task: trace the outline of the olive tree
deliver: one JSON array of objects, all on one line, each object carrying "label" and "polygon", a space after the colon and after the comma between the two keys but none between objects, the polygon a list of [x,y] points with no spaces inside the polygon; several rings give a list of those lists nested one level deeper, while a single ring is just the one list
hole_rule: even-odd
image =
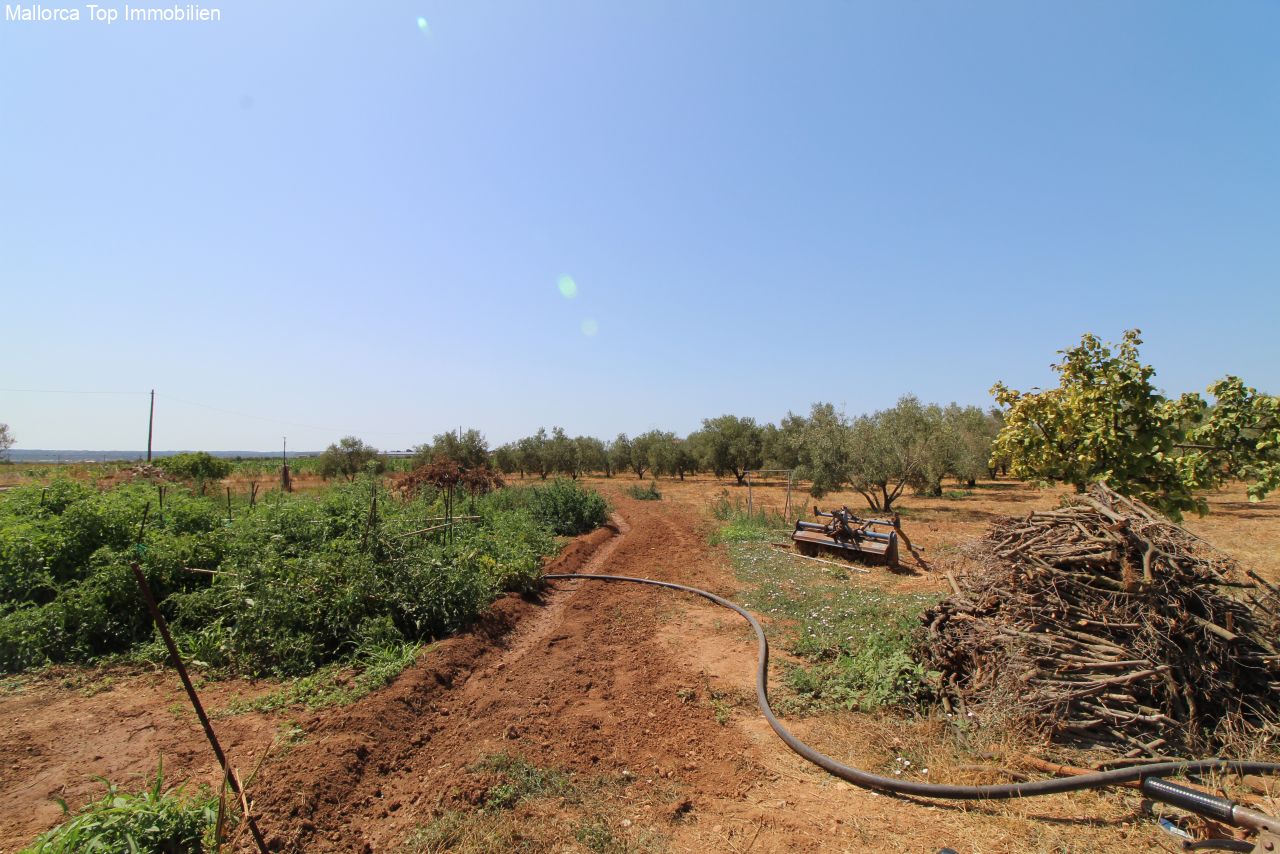
[{"label": "olive tree", "polygon": [[908,485],[929,485],[938,468],[938,459],[943,447],[943,439],[940,433],[938,407],[924,405],[911,394],[900,399],[895,407],[859,417],[851,424],[849,455],[849,484],[866,499],[871,509],[888,513]]},{"label": "olive tree", "polygon": [[704,419],[702,428],[698,433],[698,445],[705,465],[717,473],[732,472],[740,486],[744,483],[748,470],[763,467],[763,431],[753,418],[723,415],[716,418]]},{"label": "olive tree", "polygon": [[645,469],[650,469],[654,476],[675,474],[677,455],[677,438],[674,433],[657,430],[652,430],[636,437],[633,443],[633,455],[632,468],[636,473],[638,478],[642,478]]},{"label": "olive tree", "polygon": [[620,433],[610,445],[608,453],[611,467],[613,472],[621,472],[630,468],[632,463],[633,444],[626,433]]},{"label": "olive tree", "polygon": [[568,476],[576,479],[579,471],[579,463],[578,448],[574,440],[569,437],[564,429],[560,427],[553,427],[551,435],[545,442],[546,467],[548,471]]},{"label": "olive tree", "polygon": [[432,443],[416,446],[411,462],[413,468],[428,464],[440,459],[445,459],[455,463],[464,471],[486,466],[489,460],[489,450],[487,441],[482,433],[476,429],[469,429],[460,434],[451,431],[434,436]]},{"label": "olive tree", "polygon": [[598,438],[587,436],[578,436],[573,439],[579,473],[608,472],[610,468],[608,456],[604,442]]},{"label": "olive tree", "polygon": [[811,495],[820,497],[845,485],[850,481],[852,437],[849,420],[830,403],[814,403],[808,417],[788,413],[777,429],[771,445],[770,466],[795,469],[798,477],[811,482]]},{"label": "olive tree", "polygon": [[544,428],[540,428],[534,435],[520,439],[516,444],[516,455],[522,472],[536,473],[544,480],[551,471],[546,450],[547,436]]},{"label": "olive tree", "polygon": [[321,476],[327,479],[340,475],[349,481],[354,481],[357,475],[371,467],[376,472],[380,473],[386,470],[386,462],[378,450],[354,436],[348,436],[329,446],[319,457],[317,470]]},{"label": "olive tree", "polygon": [[1002,426],[1003,418],[998,408],[986,411],[974,406],[960,406],[953,402],[943,410],[943,428],[946,433],[946,443],[949,456],[948,473],[971,487],[975,485],[978,478],[991,473],[992,445]]},{"label": "olive tree", "polygon": [[509,475],[519,472],[523,478],[525,472],[521,467],[518,454],[514,443],[505,443],[492,451],[492,461],[494,466],[504,474]]},{"label": "olive tree", "polygon": [[674,472],[682,482],[686,474],[697,473],[699,466],[697,455],[688,439],[677,439],[674,446],[674,457],[673,462]]}]

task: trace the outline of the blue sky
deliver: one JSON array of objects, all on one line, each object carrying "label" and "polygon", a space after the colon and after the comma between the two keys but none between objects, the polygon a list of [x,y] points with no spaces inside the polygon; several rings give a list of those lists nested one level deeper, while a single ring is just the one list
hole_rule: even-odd
[{"label": "blue sky", "polygon": [[[138,448],[145,442],[146,389],[157,389],[157,448],[255,449],[320,447],[349,432],[385,448],[406,447],[457,425],[477,425],[496,443],[557,423],[576,434],[696,429],[701,418],[731,412],[769,421],[827,399],[855,413],[891,405],[900,394],[986,405],[995,379],[1020,387],[1050,384],[1055,353],[1089,330],[1115,341],[1126,327],[1144,329],[1144,354],[1168,392],[1200,389],[1226,372],[1280,392],[1280,51],[1280,3],[628,2],[227,2],[217,24],[0,23],[0,290],[5,311],[0,411],[23,447]],[[127,392],[131,394],[46,394],[16,389]],[[565,274],[578,286],[570,300],[556,286]]]}]

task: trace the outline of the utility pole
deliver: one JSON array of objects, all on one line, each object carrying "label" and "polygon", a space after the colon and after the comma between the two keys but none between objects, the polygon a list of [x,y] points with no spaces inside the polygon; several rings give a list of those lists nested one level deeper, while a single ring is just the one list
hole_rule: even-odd
[{"label": "utility pole", "polygon": [[283,437],[281,483],[282,491],[287,492],[292,492],[290,473],[287,463],[287,437]]},{"label": "utility pole", "polygon": [[154,403],[155,393],[153,388],[150,393],[150,408],[148,432],[147,451],[147,455],[146,460],[149,465],[152,460],[152,445],[154,418]]}]

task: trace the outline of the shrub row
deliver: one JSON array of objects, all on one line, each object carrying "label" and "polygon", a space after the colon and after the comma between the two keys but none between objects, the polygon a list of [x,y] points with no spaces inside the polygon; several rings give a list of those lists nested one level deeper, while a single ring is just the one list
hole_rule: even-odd
[{"label": "shrub row", "polygon": [[[461,525],[447,542],[438,534],[412,534],[441,512],[441,496],[432,493],[411,501],[395,500],[379,483],[368,480],[335,486],[318,496],[278,495],[228,519],[224,504],[169,486],[162,511],[155,509],[157,492],[149,485],[133,484],[103,492],[67,481],[13,490],[0,499],[0,670],[13,672],[53,662],[79,662],[155,643],[128,564],[137,557],[185,654],[207,665],[237,673],[287,675],[305,673],[356,650],[439,637],[463,627],[504,590],[529,590],[539,583],[542,559],[556,550],[555,535],[583,533],[604,521],[608,508],[599,495],[567,482],[501,491],[474,499],[475,524]],[[135,548],[143,507],[153,506],[141,548]],[[372,493],[376,493],[376,515],[371,516]]]}]

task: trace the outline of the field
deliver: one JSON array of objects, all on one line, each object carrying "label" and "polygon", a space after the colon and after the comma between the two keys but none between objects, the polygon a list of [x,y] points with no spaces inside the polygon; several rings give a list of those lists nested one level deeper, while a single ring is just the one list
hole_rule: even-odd
[{"label": "field", "polygon": [[[427,645],[392,683],[356,700],[312,709],[296,681],[204,673],[200,689],[233,762],[246,777],[266,836],[281,851],[934,851],[948,844],[961,852],[1173,850],[1174,845],[1131,791],[1075,794],[1000,804],[930,802],[872,794],[833,779],[784,748],[754,708],[754,644],[745,625],[728,612],[666,590],[560,580],[534,595],[502,597],[472,629]],[[966,734],[936,712],[894,704],[914,678],[908,665],[832,669],[831,660],[857,661],[855,638],[877,637],[890,660],[912,615],[947,591],[944,571],[965,562],[964,549],[996,518],[1054,506],[1060,493],[1013,482],[982,482],[971,490],[949,484],[942,498],[903,498],[903,526],[933,569],[861,570],[803,561],[772,545],[786,540],[778,525],[744,521],[745,489],[707,477],[656,481],[658,496],[633,497],[634,478],[588,479],[614,506],[614,525],[567,541],[545,569],[642,576],[694,585],[746,603],[764,617],[774,645],[773,698],[796,733],[819,749],[858,767],[934,781],[986,782],[984,752],[1037,752],[1042,746],[1015,732]],[[170,670],[129,660],[114,664],[54,666],[4,679],[0,693],[0,851],[16,851],[62,819],[56,796],[74,809],[100,796],[97,774],[133,791],[142,787],[163,754],[166,780],[216,785],[219,772]],[[1241,489],[1211,495],[1212,514],[1187,522],[1189,528],[1271,580],[1280,581],[1280,498],[1248,505]],[[777,485],[751,491],[756,512],[781,511],[785,490]],[[861,496],[837,493],[818,502],[864,511]],[[230,480],[238,495],[248,488],[239,473]],[[351,683],[357,672],[341,671],[334,684]]]}]

